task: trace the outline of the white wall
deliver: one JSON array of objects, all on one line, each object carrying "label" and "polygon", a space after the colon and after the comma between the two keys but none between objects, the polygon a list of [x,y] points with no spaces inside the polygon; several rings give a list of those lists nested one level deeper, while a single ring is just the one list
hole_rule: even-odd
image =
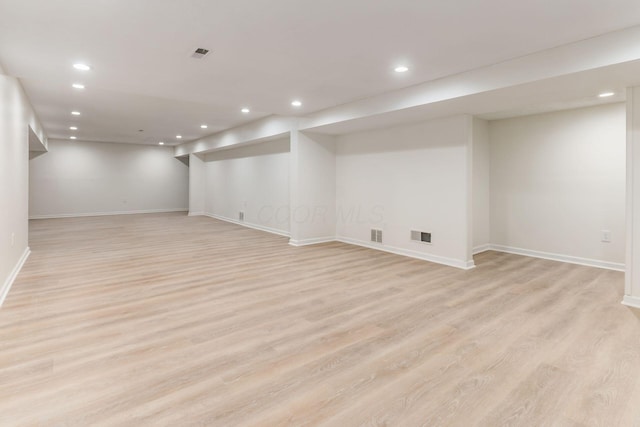
[{"label": "white wall", "polygon": [[206,176],[206,170],[205,163],[202,156],[198,154],[189,154],[189,215],[203,215],[205,212]]},{"label": "white wall", "polygon": [[472,145],[473,155],[472,174],[473,178],[472,183],[473,217],[473,246],[475,250],[479,250],[486,249],[490,243],[490,149],[489,126],[487,121],[475,118],[473,120],[473,141]]},{"label": "white wall", "polygon": [[206,155],[206,185],[205,210],[207,214],[227,220],[238,221],[240,211],[245,211],[244,224],[285,234],[289,234],[289,139],[281,139],[238,148],[214,152]]},{"label": "white wall", "polygon": [[[622,264],[625,260],[625,108],[622,103],[536,115],[490,122],[491,156],[491,242],[495,245],[601,261],[605,263]],[[611,230],[612,243],[601,243],[601,230]]]},{"label": "white wall", "polygon": [[3,300],[22,263],[28,255],[28,202],[29,182],[29,128],[30,126],[46,146],[46,138],[18,79],[4,75],[0,67],[0,305]]},{"label": "white wall", "polygon": [[303,245],[332,240],[336,237],[336,138],[332,136],[292,131],[291,136],[290,180],[291,208],[291,234],[290,245]]},{"label": "white wall", "polygon": [[49,153],[38,156],[30,161],[30,214],[31,218],[117,213],[188,210],[188,167],[173,156],[173,147],[76,141],[49,140]]},{"label": "white wall", "polygon": [[640,255],[640,208],[640,87],[629,87],[626,92],[626,164],[627,168],[626,173],[626,230],[627,234],[626,255],[625,294],[623,304],[640,309]]},{"label": "white wall", "polygon": [[[336,182],[337,188],[337,235],[341,240],[380,248],[462,267],[473,266],[468,256],[469,248],[469,178],[471,127],[470,116],[457,116],[419,124],[339,136],[337,140]],[[432,232],[433,243],[429,245],[410,240],[410,230]],[[370,228],[383,229],[383,244],[370,243]]]}]

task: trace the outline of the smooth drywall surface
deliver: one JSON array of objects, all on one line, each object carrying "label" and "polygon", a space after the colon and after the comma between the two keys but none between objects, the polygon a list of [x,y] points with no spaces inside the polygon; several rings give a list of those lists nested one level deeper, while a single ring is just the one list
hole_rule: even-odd
[{"label": "smooth drywall surface", "polygon": [[489,128],[488,121],[474,118],[473,123],[472,141],[473,161],[472,166],[473,170],[472,174],[473,178],[472,183],[473,217],[473,246],[475,251],[486,249],[490,243],[490,155]]},{"label": "smooth drywall surface", "polygon": [[30,194],[30,218],[144,212],[188,210],[188,167],[173,156],[173,147],[74,141],[49,140],[49,152],[30,160],[31,189]]},{"label": "smooth drywall surface", "polygon": [[[419,124],[339,136],[337,142],[337,234],[339,239],[380,248],[462,267],[469,267],[468,217],[469,145],[471,128],[469,116],[457,116]],[[412,230],[432,233],[432,244],[427,244],[410,240]],[[370,229],[382,229],[383,243],[370,243]]]},{"label": "smooth drywall surface", "polygon": [[[625,144],[626,138],[625,107],[622,103],[509,119],[490,122],[491,158],[491,243],[495,245],[620,264],[625,263]],[[604,231],[610,232],[611,243],[601,242]]]},{"label": "smooth drywall surface", "polygon": [[305,245],[334,239],[336,232],[336,159],[335,148],[336,138],[332,136],[292,131],[291,136],[290,190],[291,198],[291,238],[290,243],[294,245]]},{"label": "smooth drywall surface", "polygon": [[205,211],[206,175],[205,162],[204,164],[203,156],[196,154],[189,154],[189,215],[203,215]]},{"label": "smooth drywall surface", "polygon": [[251,144],[279,139],[283,139],[289,135],[289,132],[297,126],[298,118],[272,115],[265,118],[261,119],[233,128],[209,135],[197,140],[181,144],[175,147],[175,155],[179,156],[196,153],[204,154],[213,150],[231,149],[238,148],[244,145]]},{"label": "smooth drywall surface", "polygon": [[626,233],[627,237],[626,248],[625,292],[623,304],[640,309],[640,258],[637,254],[640,254],[640,87],[629,87],[626,92],[626,171]]},{"label": "smooth drywall surface", "polygon": [[46,138],[18,79],[4,75],[0,68],[0,304],[28,251],[28,216],[29,168],[29,129],[30,127],[46,147]]},{"label": "smooth drywall surface", "polygon": [[[289,140],[285,139],[259,143],[243,147],[210,153],[205,156],[206,182],[205,212],[209,215],[227,220],[240,222],[255,227],[285,234],[289,233]],[[239,213],[244,212],[244,219],[240,221]]]}]

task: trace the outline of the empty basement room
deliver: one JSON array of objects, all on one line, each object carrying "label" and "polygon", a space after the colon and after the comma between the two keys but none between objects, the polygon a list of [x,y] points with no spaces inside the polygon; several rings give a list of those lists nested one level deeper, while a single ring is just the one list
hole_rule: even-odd
[{"label": "empty basement room", "polygon": [[0,0],[0,426],[607,426],[640,427],[640,3],[636,0],[568,0],[455,2],[335,0],[103,1]]}]

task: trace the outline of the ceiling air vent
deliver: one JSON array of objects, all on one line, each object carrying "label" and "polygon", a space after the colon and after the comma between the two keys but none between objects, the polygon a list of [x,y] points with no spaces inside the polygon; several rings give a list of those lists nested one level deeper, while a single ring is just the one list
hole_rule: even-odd
[{"label": "ceiling air vent", "polygon": [[209,52],[209,50],[207,49],[201,48],[197,48],[192,55],[192,58],[200,59],[207,55]]}]

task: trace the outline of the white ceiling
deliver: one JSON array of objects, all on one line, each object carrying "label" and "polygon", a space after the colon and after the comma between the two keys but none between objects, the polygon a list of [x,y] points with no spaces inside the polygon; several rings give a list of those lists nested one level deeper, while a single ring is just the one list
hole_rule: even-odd
[{"label": "white ceiling", "polygon": [[[175,134],[183,134],[183,142],[273,114],[302,115],[499,62],[623,28],[640,24],[640,2],[634,0],[539,0],[535,1],[491,0],[476,1],[356,0],[91,0],[0,0],[0,62],[7,73],[20,78],[50,139],[70,136],[69,125],[78,125],[78,138],[86,140],[143,143],[176,143]],[[211,53],[200,61],[189,56],[197,46],[211,49]],[[72,69],[75,62],[85,62],[94,68],[87,73]],[[407,74],[393,73],[393,67],[401,62],[411,68]],[[294,97],[305,103],[298,111],[289,105]],[[84,92],[70,88],[73,82],[85,83]],[[238,110],[246,105],[253,110],[248,116]],[[83,112],[79,118],[71,118],[71,109]],[[210,125],[206,131],[199,128],[201,122]]]}]

